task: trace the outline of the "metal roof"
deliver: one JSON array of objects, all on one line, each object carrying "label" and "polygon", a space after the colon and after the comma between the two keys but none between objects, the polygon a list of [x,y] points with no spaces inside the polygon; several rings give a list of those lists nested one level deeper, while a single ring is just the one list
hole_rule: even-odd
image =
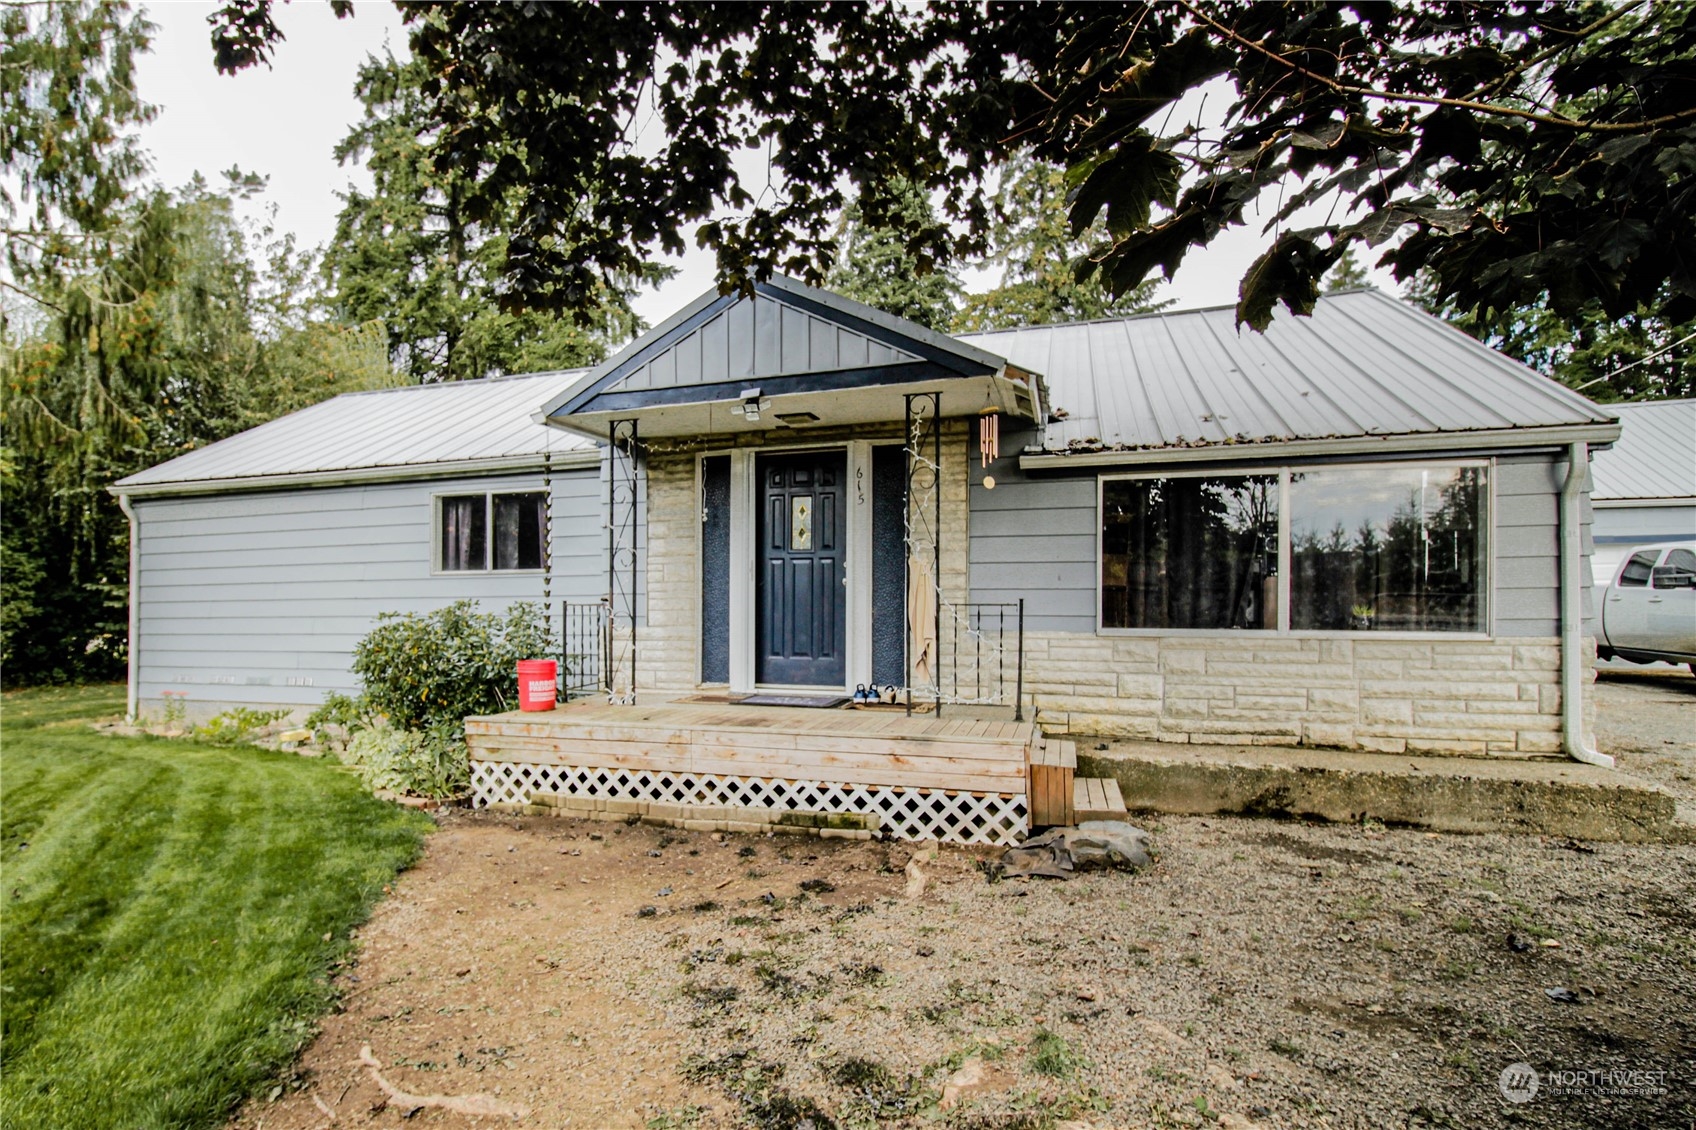
[{"label": "metal roof", "polygon": [[1233,307],[1150,314],[1121,319],[1022,328],[961,336],[966,340],[1046,377],[1052,405],[1067,414],[1048,426],[1044,446],[1049,452],[1139,450],[1514,430],[1610,424],[1610,412],[1437,319],[1377,290],[1363,289],[1321,297],[1311,317],[1278,316],[1264,334],[1236,327]]},{"label": "metal roof", "polygon": [[1605,407],[1619,416],[1623,432],[1611,449],[1598,452],[1592,462],[1592,497],[1595,501],[1637,499],[1696,500],[1696,400],[1685,399],[1654,402],[1613,404]]},{"label": "metal roof", "polygon": [[112,489],[121,494],[169,493],[192,485],[201,490],[380,477],[383,472],[413,473],[426,469],[539,466],[544,451],[557,456],[595,453],[590,441],[532,421],[536,407],[563,392],[584,375],[578,370],[516,377],[442,383],[345,394],[232,436],[120,480]]}]

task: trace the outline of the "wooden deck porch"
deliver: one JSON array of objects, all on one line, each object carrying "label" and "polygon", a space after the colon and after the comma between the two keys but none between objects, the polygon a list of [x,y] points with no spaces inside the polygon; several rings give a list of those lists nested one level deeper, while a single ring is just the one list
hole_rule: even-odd
[{"label": "wooden deck porch", "polygon": [[534,804],[538,797],[579,797],[670,806],[718,806],[786,812],[859,815],[895,838],[1008,844],[1021,838],[1032,823],[1033,763],[1042,797],[1062,793],[1070,800],[1070,771],[1034,724],[981,713],[937,716],[884,709],[813,709],[682,701],[630,706],[575,702],[550,712],[512,713],[466,719],[477,806]]}]

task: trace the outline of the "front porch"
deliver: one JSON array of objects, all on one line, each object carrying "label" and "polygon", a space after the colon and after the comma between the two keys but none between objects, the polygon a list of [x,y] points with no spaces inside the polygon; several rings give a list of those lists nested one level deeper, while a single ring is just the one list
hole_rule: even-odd
[{"label": "front porch", "polygon": [[698,808],[857,817],[857,825],[893,838],[988,844],[1017,843],[1033,825],[1071,821],[1075,756],[1068,741],[1044,738],[1035,723],[1012,720],[1012,710],[957,708],[944,717],[895,709],[822,709],[740,705],[729,702],[675,700],[631,705],[579,702],[548,712],[513,713],[469,718],[466,723],[476,806],[527,806],[562,796],[621,803],[611,810],[640,816],[639,803],[665,810]]}]

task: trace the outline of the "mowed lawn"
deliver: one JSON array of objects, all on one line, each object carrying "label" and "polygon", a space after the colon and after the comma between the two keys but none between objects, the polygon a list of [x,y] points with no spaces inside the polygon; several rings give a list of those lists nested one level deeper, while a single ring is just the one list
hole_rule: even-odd
[{"label": "mowed lawn", "polygon": [[0,1126],[33,1128],[172,1127],[216,1125],[244,1095],[266,1088],[314,1031],[315,1020],[331,1002],[326,970],[348,950],[350,929],[363,920],[387,883],[417,857],[429,818],[371,798],[336,764],[238,746],[104,736],[89,730],[85,720],[122,715],[123,687],[12,691],[0,703]]}]

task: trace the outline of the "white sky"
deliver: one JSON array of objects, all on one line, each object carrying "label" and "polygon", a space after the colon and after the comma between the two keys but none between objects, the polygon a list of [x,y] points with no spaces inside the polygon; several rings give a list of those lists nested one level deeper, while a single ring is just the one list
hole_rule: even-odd
[{"label": "white sky", "polygon": [[[370,186],[362,168],[338,166],[332,151],[361,113],[352,91],[356,70],[367,54],[380,54],[387,45],[404,55],[407,34],[394,7],[385,1],[359,3],[354,18],[338,21],[325,3],[303,0],[274,7],[274,17],[287,38],[275,51],[272,69],[254,68],[232,77],[219,75],[213,65],[206,17],[215,8],[211,2],[184,1],[146,4],[147,15],[157,26],[151,54],[141,59],[137,80],[140,96],[161,108],[158,118],[141,132],[142,143],[152,153],[156,178],[169,187],[180,186],[198,170],[216,185],[232,165],[270,178],[265,201],[276,207],[278,229],[294,232],[302,246],[319,246],[331,240],[340,203],[337,193],[351,183]],[[1160,292],[1180,309],[1234,303],[1240,278],[1268,240],[1251,214],[1250,226],[1227,231],[1205,250],[1192,252],[1175,280]],[[639,296],[635,308],[651,324],[657,324],[713,284],[712,252],[693,249],[693,233],[685,233],[692,250],[670,263],[680,269],[673,281]],[[967,271],[967,287],[980,290],[994,280],[990,273]],[[1387,272],[1373,272],[1378,285],[1393,292],[1398,288]]]}]

